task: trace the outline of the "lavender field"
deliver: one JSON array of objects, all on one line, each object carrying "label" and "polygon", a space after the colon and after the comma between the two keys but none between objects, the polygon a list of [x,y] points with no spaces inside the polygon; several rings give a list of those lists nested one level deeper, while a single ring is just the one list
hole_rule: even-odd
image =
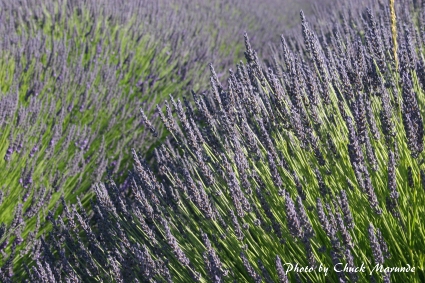
[{"label": "lavender field", "polygon": [[0,282],[188,282],[425,282],[425,164],[424,141],[425,87],[425,0],[383,1],[325,1],[318,5],[308,1],[248,0],[197,1],[181,0],[130,0],[125,3],[109,0],[99,0],[17,1],[0,1]]}]

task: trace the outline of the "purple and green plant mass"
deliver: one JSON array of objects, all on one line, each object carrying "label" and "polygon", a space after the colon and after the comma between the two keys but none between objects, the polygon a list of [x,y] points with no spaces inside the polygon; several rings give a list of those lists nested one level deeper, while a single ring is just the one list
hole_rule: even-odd
[{"label": "purple and green plant mass", "polygon": [[123,282],[266,282],[425,282],[425,169],[424,136],[425,95],[425,4],[423,0],[393,1],[329,1],[322,4],[271,0],[193,1],[186,0],[98,1],[67,0],[34,2],[0,0],[0,282]]}]

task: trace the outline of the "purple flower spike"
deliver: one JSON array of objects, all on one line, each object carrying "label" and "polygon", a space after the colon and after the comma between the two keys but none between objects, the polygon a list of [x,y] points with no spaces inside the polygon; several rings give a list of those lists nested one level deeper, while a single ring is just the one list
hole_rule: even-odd
[{"label": "purple flower spike", "polygon": [[23,144],[21,143],[17,146],[16,151],[18,153],[20,153],[23,147]]},{"label": "purple flower spike", "polygon": [[39,147],[35,146],[34,147],[30,152],[29,156],[32,157],[33,157],[38,150],[38,148]]},{"label": "purple flower spike", "polygon": [[5,156],[4,157],[5,161],[9,161],[11,157],[11,156],[13,153],[13,148],[11,147],[9,147],[6,152]]},{"label": "purple flower spike", "polygon": [[4,249],[8,244],[8,241],[6,240],[1,244],[0,245],[0,251]]}]

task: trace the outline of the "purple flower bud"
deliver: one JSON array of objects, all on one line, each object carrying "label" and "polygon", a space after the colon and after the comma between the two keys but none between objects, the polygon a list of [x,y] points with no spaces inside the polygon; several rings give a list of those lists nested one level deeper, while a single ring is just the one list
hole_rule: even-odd
[{"label": "purple flower bud", "polygon": [[4,157],[5,161],[9,161],[11,156],[13,153],[13,148],[11,147],[9,147],[6,152],[5,156]]},{"label": "purple flower bud", "polygon": [[346,193],[343,189],[340,194],[341,194],[340,203],[341,209],[343,213],[344,218],[344,222],[347,228],[349,229],[353,229],[354,227],[354,223],[352,215],[350,210]]},{"label": "purple flower bud", "polygon": [[286,194],[285,199],[286,210],[287,222],[288,229],[293,237],[298,238],[296,237],[301,237],[303,233],[300,222],[299,216],[295,208],[294,202],[292,200],[289,194]]},{"label": "purple flower bud", "polygon": [[84,139],[82,143],[80,148],[83,149],[85,148],[88,143],[88,140],[86,139]]},{"label": "purple flower bud", "polygon": [[30,152],[29,156],[32,157],[33,157],[38,150],[38,146],[36,146],[38,145],[34,146]]},{"label": "purple flower bud", "polygon": [[243,262],[243,264],[246,270],[255,283],[259,283],[262,281],[262,277],[258,274],[250,263],[244,252],[242,252],[241,251],[240,256]]},{"label": "purple flower bud", "polygon": [[98,45],[97,43],[96,52],[98,56],[102,51],[102,46],[100,42]]},{"label": "purple flower bud", "polygon": [[280,258],[277,254],[276,257],[276,261],[275,259],[277,274],[278,274],[279,282],[282,283],[288,283],[288,279],[286,275],[286,273],[282,265],[282,263]]},{"label": "purple flower bud", "polygon": [[378,239],[375,234],[375,229],[373,225],[371,223],[368,230],[370,243],[372,250],[374,260],[376,264],[383,264],[384,262],[384,258],[382,252],[381,247],[379,243]]},{"label": "purple flower bud", "polygon": [[16,152],[20,153],[22,148],[23,148],[23,144],[21,143],[20,142],[16,149]]},{"label": "purple flower bud", "polygon": [[390,196],[391,198],[396,200],[399,198],[399,194],[397,190],[396,175],[396,164],[394,155],[393,151],[390,150],[389,152],[388,171],[388,188],[390,192]]},{"label": "purple flower bud", "polygon": [[15,241],[16,245],[18,245],[22,243],[23,242],[23,238],[19,236],[17,237],[16,237]]},{"label": "purple flower bud", "polygon": [[330,238],[334,233],[333,228],[330,223],[328,217],[326,216],[324,208],[322,202],[320,198],[317,198],[317,209],[318,217],[323,229]]},{"label": "purple flower bud", "polygon": [[24,202],[28,199],[29,195],[29,192],[28,192],[22,197],[22,201]]},{"label": "purple flower bud", "polygon": [[5,240],[4,242],[0,244],[0,251],[4,249],[8,244],[8,240]]}]

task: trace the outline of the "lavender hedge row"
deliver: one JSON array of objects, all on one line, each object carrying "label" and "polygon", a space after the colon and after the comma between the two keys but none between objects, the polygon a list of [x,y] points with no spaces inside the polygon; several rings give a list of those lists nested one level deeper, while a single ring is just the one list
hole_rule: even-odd
[{"label": "lavender hedge row", "polygon": [[[2,272],[19,282],[25,274],[23,269],[32,245],[44,232],[52,229],[52,225],[44,222],[50,210],[56,218],[63,210],[60,199],[90,209],[90,200],[95,195],[89,185],[103,180],[106,174],[120,183],[120,190],[127,190],[130,184],[127,178],[131,155],[130,148],[136,148],[148,156],[153,156],[153,149],[168,132],[160,123],[158,114],[153,114],[156,105],[171,93],[179,97],[190,89],[201,89],[208,81],[208,62],[220,60],[219,67],[225,69],[231,66],[244,44],[238,40],[244,29],[257,34],[256,40],[261,43],[265,54],[270,50],[268,44],[283,25],[286,6],[277,6],[274,1],[258,5],[257,1],[200,1],[194,6],[191,1],[129,1],[123,4],[116,1],[59,1],[0,1],[0,201],[0,243]],[[148,116],[152,122],[153,135],[142,127]],[[12,273],[11,265],[18,266],[18,271]]]},{"label": "lavender hedge row", "polygon": [[[298,35],[282,36],[280,46],[275,46],[270,59],[262,63],[245,34],[245,60],[229,71],[226,81],[219,77],[211,64],[210,90],[203,92],[192,92],[192,102],[171,96],[164,102],[165,109],[158,106],[159,117],[171,135],[155,149],[153,161],[148,162],[138,150],[132,149],[133,169],[125,180],[125,189],[110,178],[92,185],[95,196],[88,208],[62,199],[60,217],[48,212],[47,221],[53,230],[27,243],[26,261],[12,271],[13,263],[11,259],[2,266],[1,281],[10,282],[28,276],[27,282],[423,282],[425,278],[425,226],[421,220],[425,207],[424,128],[423,124],[425,83],[424,45],[425,41],[425,5],[418,1],[404,1],[396,5],[398,50],[395,59],[389,7],[382,3],[361,2],[350,9],[343,8],[336,13],[326,10],[315,17],[333,17],[333,23],[317,21],[313,27],[301,11],[301,26]],[[314,272],[288,272],[288,263],[314,267]],[[145,131],[156,133],[155,125],[141,112]],[[343,272],[333,272],[332,267],[340,264],[348,269]],[[319,266],[331,267],[328,273],[318,271]],[[364,264],[367,272],[353,272]]]}]

